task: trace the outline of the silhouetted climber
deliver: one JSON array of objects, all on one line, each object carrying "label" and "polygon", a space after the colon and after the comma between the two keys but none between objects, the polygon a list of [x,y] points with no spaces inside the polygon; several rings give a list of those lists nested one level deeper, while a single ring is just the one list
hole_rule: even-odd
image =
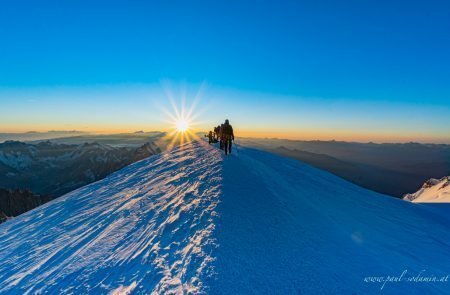
[{"label": "silhouetted climber", "polygon": [[227,118],[221,128],[222,139],[222,143],[225,151],[225,155],[230,154],[232,149],[232,141],[234,141],[234,134],[232,126],[229,124],[229,120]]},{"label": "silhouetted climber", "polygon": [[224,150],[222,149],[224,149],[224,144],[223,129],[224,124],[221,124],[219,130],[219,143],[220,149]]},{"label": "silhouetted climber", "polygon": [[216,141],[216,143],[219,139],[220,125],[216,126],[218,127],[214,127],[214,137]]},{"label": "silhouetted climber", "polygon": [[213,133],[212,131],[208,131],[210,132],[206,135],[205,136],[205,137],[209,137],[208,138],[209,145],[210,144],[214,143],[214,138]]}]

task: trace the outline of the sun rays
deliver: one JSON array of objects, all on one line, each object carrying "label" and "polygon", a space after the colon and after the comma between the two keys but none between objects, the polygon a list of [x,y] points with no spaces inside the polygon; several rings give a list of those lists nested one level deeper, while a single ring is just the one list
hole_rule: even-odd
[{"label": "sun rays", "polygon": [[186,105],[186,91],[183,91],[179,97],[174,97],[169,87],[165,87],[165,93],[171,108],[170,110],[164,107],[161,107],[166,116],[166,122],[169,127],[169,131],[164,139],[168,141],[167,150],[169,150],[178,145],[183,146],[183,144],[191,142],[200,138],[195,132],[199,124],[198,119],[200,112],[197,107],[203,88],[203,84],[194,97],[192,102],[188,108]]}]

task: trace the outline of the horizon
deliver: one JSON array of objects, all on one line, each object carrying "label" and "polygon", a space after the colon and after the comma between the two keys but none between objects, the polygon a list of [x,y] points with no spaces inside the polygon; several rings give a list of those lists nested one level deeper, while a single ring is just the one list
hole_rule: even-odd
[{"label": "horizon", "polygon": [[17,3],[8,3],[0,13],[0,27],[5,46],[0,57],[0,132],[17,132],[65,129],[106,133],[129,132],[136,130],[171,130],[175,126],[173,118],[190,109],[191,130],[208,130],[228,117],[240,136],[271,137],[305,140],[333,140],[368,142],[403,142],[450,143],[450,87],[448,83],[450,63],[450,42],[446,29],[450,24],[447,14],[450,4],[443,1],[432,6],[417,2],[392,4],[388,2],[366,3],[351,1],[337,4],[329,1],[314,4],[286,1],[280,3],[207,3],[199,0],[188,4],[176,1],[177,5],[133,2],[128,4],[95,2],[59,3],[44,1],[38,5],[29,1],[27,10]]},{"label": "horizon", "polygon": [[[409,140],[399,141],[381,141],[348,140],[333,138],[325,138],[321,139],[317,138],[297,138],[262,136],[240,135],[235,138],[242,139],[271,140],[305,141],[308,142],[318,141],[323,142],[341,142],[348,143],[371,144],[421,144],[444,145],[450,145],[450,142],[420,141]],[[0,129],[0,135],[10,134],[13,135],[40,134],[49,134],[56,133],[67,134],[67,137],[57,137],[60,138],[71,138],[70,134],[77,134],[76,137],[94,135],[94,136],[121,135],[157,133],[163,133],[170,134],[171,129],[166,130],[125,130],[120,132],[94,131],[68,130],[55,130],[39,131],[31,130],[23,132],[2,132]],[[208,130],[198,130],[191,133],[202,134],[206,134]],[[198,140],[202,137],[193,137],[192,140]],[[55,139],[50,137],[49,136],[48,140]],[[19,141],[21,140],[16,140],[12,139],[12,141]],[[5,140],[4,142],[9,140]]]}]

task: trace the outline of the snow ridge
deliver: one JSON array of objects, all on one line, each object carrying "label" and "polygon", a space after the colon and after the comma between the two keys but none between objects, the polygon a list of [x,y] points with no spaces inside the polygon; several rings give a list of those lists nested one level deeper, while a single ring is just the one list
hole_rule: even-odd
[{"label": "snow ridge", "polygon": [[407,202],[359,187],[329,173],[297,161],[254,149],[235,146],[232,155],[225,157],[220,150],[201,141],[176,148],[168,153],[154,156],[126,167],[103,180],[84,187],[0,225],[0,294],[50,293],[57,294],[333,294],[447,294],[450,282],[417,283],[404,281],[385,283],[367,282],[365,278],[399,276],[406,270],[409,277],[421,274],[442,277],[449,275],[450,222],[448,206],[439,206],[439,215],[433,206]]},{"label": "snow ridge", "polygon": [[[20,293],[51,291],[58,293],[102,293],[109,292],[123,294],[135,291],[142,293],[198,293],[203,291],[201,276],[213,276],[210,266],[212,249],[216,246],[211,234],[214,228],[221,178],[220,151],[185,145],[167,154],[154,156],[131,165],[98,182],[77,190],[2,225],[0,234],[0,293],[14,290]],[[208,152],[208,157],[203,156]]]},{"label": "snow ridge", "polygon": [[404,197],[405,200],[418,203],[450,203],[450,176],[447,176],[440,179],[433,179],[435,178],[430,179],[426,182],[424,184],[417,192],[410,194],[406,194]]}]

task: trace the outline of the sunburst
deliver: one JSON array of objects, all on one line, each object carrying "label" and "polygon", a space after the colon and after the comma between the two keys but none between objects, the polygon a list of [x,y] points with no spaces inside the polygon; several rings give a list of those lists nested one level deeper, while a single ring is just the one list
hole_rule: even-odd
[{"label": "sunburst", "polygon": [[[194,97],[192,104],[188,107],[186,107],[186,93],[182,93],[179,99],[175,99],[168,87],[164,89],[172,110],[170,111],[163,107],[163,110],[167,118],[167,122],[170,127],[166,139],[170,143],[166,146],[168,150],[172,149],[175,145],[179,145],[183,146],[183,144],[191,142],[194,140],[198,140],[199,138],[195,133],[199,123],[197,120],[200,113],[196,108],[200,98],[202,87],[200,89]],[[178,105],[175,101],[179,101]]]}]

